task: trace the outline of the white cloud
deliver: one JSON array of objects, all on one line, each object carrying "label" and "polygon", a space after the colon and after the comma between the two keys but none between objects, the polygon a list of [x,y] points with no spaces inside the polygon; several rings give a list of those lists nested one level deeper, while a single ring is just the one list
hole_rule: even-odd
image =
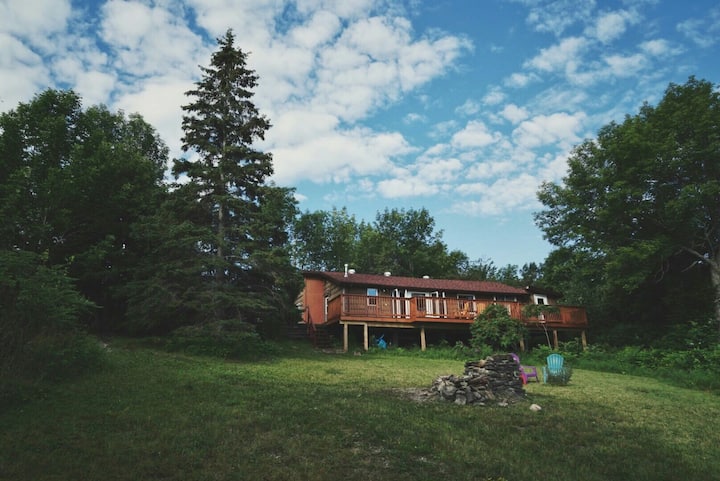
[{"label": "white cloud", "polygon": [[529,61],[525,62],[526,67],[545,72],[555,72],[569,70],[574,70],[589,42],[584,37],[569,37],[560,41],[560,43],[547,48],[541,49],[540,53]]},{"label": "white cloud", "polygon": [[614,55],[606,56],[604,59],[607,65],[610,69],[610,73],[616,77],[630,77],[636,75],[641,71],[648,67],[648,63],[646,57],[639,53],[628,56]]},{"label": "white cloud", "polygon": [[200,37],[189,29],[187,25],[178,23],[179,17],[160,7],[150,7],[137,1],[110,0],[102,6],[101,33],[102,39],[110,45],[114,55],[117,68],[122,71],[138,77],[144,77],[152,75],[165,76],[176,74],[186,76],[188,71],[195,73],[201,56],[205,58],[206,54]]},{"label": "white cloud", "polygon": [[418,177],[425,180],[425,182],[440,183],[453,181],[462,170],[463,166],[462,162],[458,159],[454,158],[448,159],[436,160],[422,164],[417,167],[418,173]]},{"label": "white cloud", "polygon": [[427,117],[421,114],[413,112],[406,114],[403,118],[403,123],[407,124],[411,124],[425,122],[428,120]]},{"label": "white cloud", "polygon": [[587,23],[592,16],[595,6],[595,0],[552,0],[534,2],[526,19],[527,23],[539,32],[545,32],[552,33],[559,37],[567,29],[577,23]]},{"label": "white cloud", "polygon": [[641,20],[637,12],[625,10],[618,10],[620,11],[606,12],[598,17],[593,27],[589,29],[588,33],[596,38],[602,43],[607,44],[623,35],[627,29],[628,25],[636,24]]},{"label": "white cloud", "polygon": [[556,144],[563,146],[568,146],[576,143],[581,140],[578,134],[582,130],[584,121],[587,116],[583,113],[577,113],[573,115],[563,112],[546,115],[539,115],[524,121],[513,131],[512,136],[515,143],[522,148],[537,148],[545,145]]},{"label": "white cloud", "polygon": [[333,38],[341,31],[341,19],[334,13],[327,10],[314,11],[307,22],[293,28],[287,35],[289,42],[305,49],[314,49],[333,40]]},{"label": "white cloud", "polygon": [[537,74],[529,73],[531,74],[523,73],[514,73],[505,79],[504,83],[507,87],[518,88],[524,88],[532,82],[538,80]]},{"label": "white cloud", "polygon": [[[467,178],[470,179],[488,179],[500,176],[506,176],[516,171],[516,164],[508,159],[503,161],[487,162],[479,162],[474,164],[468,169]],[[466,193],[470,190],[474,189],[473,185],[483,185],[481,184],[470,184],[462,187],[461,190]]]},{"label": "white cloud", "polygon": [[539,186],[539,179],[529,174],[525,173],[515,177],[503,177],[490,184],[481,183],[469,184],[458,187],[457,191],[461,194],[478,196],[477,200],[462,200],[454,202],[450,208],[451,211],[468,215],[485,216],[495,216],[514,210],[526,210],[536,208],[538,204],[536,193]]},{"label": "white cloud", "polygon": [[480,104],[474,100],[468,99],[461,105],[455,109],[455,112],[460,115],[467,116],[473,115],[478,113],[481,109]]},{"label": "white cloud", "polygon": [[433,195],[438,193],[440,189],[436,184],[429,183],[424,179],[415,177],[401,179],[397,178],[379,181],[377,187],[377,191],[383,198],[396,198],[411,197]]},{"label": "white cloud", "polygon": [[717,44],[720,38],[720,7],[716,7],[707,12],[707,15],[701,19],[692,18],[679,23],[676,28],[681,33],[700,47],[703,48],[709,48]]},{"label": "white cloud", "polygon": [[490,131],[482,121],[473,120],[467,123],[465,127],[460,131],[454,134],[450,143],[455,147],[461,149],[482,148],[497,142],[499,138],[499,133]]},{"label": "white cloud", "polygon": [[327,131],[323,134],[318,133],[297,144],[281,144],[271,148],[274,157],[275,173],[274,178],[280,185],[290,185],[302,179],[312,180],[317,183],[334,182],[347,182],[355,175],[364,176],[385,174],[393,168],[393,158],[410,153],[412,149],[401,135],[396,133],[377,133],[364,129],[354,129],[349,131]]},{"label": "white cloud", "polygon": [[0,32],[6,32],[26,39],[36,45],[43,45],[48,46],[52,44],[47,42],[49,36],[64,31],[71,13],[71,0],[4,0],[0,5]]},{"label": "white cloud", "polygon": [[512,123],[515,124],[528,118],[529,114],[527,110],[523,107],[519,107],[513,103],[506,105],[500,113],[501,116]]},{"label": "white cloud", "polygon": [[49,72],[43,62],[42,57],[33,51],[18,39],[8,34],[0,33],[0,98],[1,102],[0,109],[12,108],[19,102],[27,102],[35,94],[49,83]]},{"label": "white cloud", "polygon": [[121,109],[128,113],[140,113],[146,121],[155,127],[163,139],[171,150],[171,155],[180,155],[180,149],[182,133],[181,126],[181,118],[182,114],[181,105],[188,104],[188,98],[183,94],[192,87],[192,83],[189,79],[184,81],[174,77],[156,77],[134,86],[132,91],[121,92],[112,107]]},{"label": "white cloud", "polygon": [[640,44],[640,50],[651,56],[660,57],[673,56],[682,53],[682,49],[678,47],[674,47],[667,39],[654,39],[652,40],[646,41]]},{"label": "white cloud", "polygon": [[491,87],[486,95],[482,99],[483,104],[488,105],[496,105],[502,102],[506,97],[504,93],[499,87]]}]

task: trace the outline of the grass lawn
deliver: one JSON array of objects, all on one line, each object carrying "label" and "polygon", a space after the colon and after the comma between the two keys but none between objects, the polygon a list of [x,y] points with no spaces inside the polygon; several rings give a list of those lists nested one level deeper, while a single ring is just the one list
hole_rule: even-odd
[{"label": "grass lawn", "polygon": [[[674,387],[655,380],[632,376],[575,370],[570,385],[562,387],[532,383],[528,388],[528,402],[506,407],[460,406],[441,402],[417,403],[396,388],[428,387],[436,376],[463,372],[463,362],[379,353],[359,356],[314,352],[300,344],[288,344],[286,356],[270,361],[243,363],[165,353],[144,348],[129,349],[111,345],[109,366],[103,371],[75,381],[48,387],[33,401],[0,412],[0,480],[440,480],[688,480],[720,480],[720,459],[717,441],[720,431],[720,396]],[[528,410],[531,401],[542,406],[540,413]]]}]

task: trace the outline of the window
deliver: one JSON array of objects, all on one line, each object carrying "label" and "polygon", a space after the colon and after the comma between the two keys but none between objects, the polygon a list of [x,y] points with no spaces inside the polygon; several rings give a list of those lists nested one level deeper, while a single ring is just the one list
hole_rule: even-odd
[{"label": "window", "polygon": [[461,313],[470,312],[476,312],[475,304],[474,299],[475,301],[475,295],[469,294],[457,294],[458,302],[458,308]]},{"label": "window", "polygon": [[377,304],[378,289],[376,288],[367,288],[367,297],[368,295],[367,304],[370,306],[376,306]]},{"label": "window", "polygon": [[548,304],[547,299],[545,296],[542,296],[536,295],[536,304],[540,305],[544,305]]}]

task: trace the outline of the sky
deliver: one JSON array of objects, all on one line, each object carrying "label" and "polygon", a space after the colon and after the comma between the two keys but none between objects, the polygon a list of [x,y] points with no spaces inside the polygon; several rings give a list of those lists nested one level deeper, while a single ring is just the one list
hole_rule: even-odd
[{"label": "sky", "polygon": [[181,157],[181,107],[217,46],[216,40],[232,28],[239,48],[248,53],[248,66],[260,76],[253,101],[273,125],[257,148],[274,154],[274,183],[293,188],[302,212],[345,208],[358,220],[372,221],[385,209],[427,209],[449,250],[461,250],[471,259],[500,266],[543,261],[552,249],[532,219],[542,207],[535,196],[542,182],[562,182],[573,146],[595,137],[602,126],[637,113],[643,103],[657,104],[670,82],[682,84],[691,76],[720,84],[720,6],[716,1],[636,0],[607,1],[595,0],[165,0],[0,0],[0,111],[9,111],[47,88],[73,89],[82,97],[84,106],[102,104],[128,114],[138,112],[157,130],[175,158]]}]

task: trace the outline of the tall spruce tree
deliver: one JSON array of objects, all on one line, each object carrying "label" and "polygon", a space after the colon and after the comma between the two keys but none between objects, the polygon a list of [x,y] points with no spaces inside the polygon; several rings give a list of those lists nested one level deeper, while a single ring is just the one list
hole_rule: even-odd
[{"label": "tall spruce tree", "polygon": [[[197,154],[197,158],[177,160],[172,171],[177,178],[184,177],[188,180],[175,193],[194,206],[192,221],[204,233],[196,243],[197,253],[206,294],[202,314],[203,320],[242,319],[252,321],[277,313],[272,294],[277,290],[272,280],[278,278],[267,270],[289,271],[290,263],[286,250],[287,239],[277,234],[278,229],[285,231],[284,219],[293,218],[295,206],[291,190],[279,188],[265,182],[273,171],[271,154],[253,148],[252,143],[263,139],[270,126],[269,120],[261,114],[251,100],[259,77],[246,64],[247,54],[234,45],[235,37],[230,29],[223,37],[218,39],[219,49],[211,55],[210,67],[202,67],[202,78],[186,95],[193,100],[184,107],[182,149]],[[274,208],[291,209],[291,213],[267,213]],[[270,218],[276,223],[275,229],[271,229],[261,220]]]}]

